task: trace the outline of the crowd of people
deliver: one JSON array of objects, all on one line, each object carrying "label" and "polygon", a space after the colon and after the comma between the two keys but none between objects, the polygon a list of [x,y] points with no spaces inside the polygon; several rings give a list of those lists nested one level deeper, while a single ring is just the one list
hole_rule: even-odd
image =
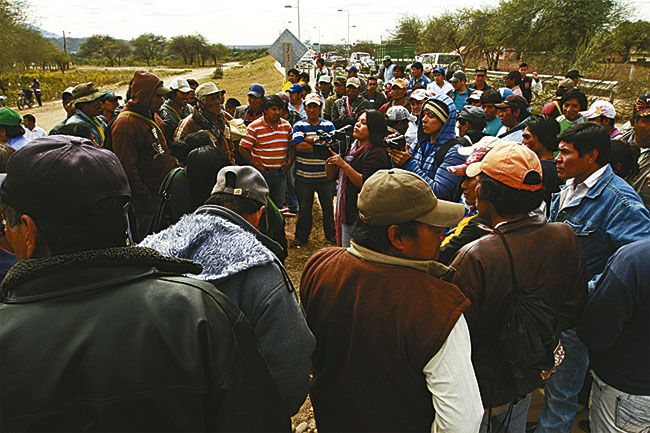
[{"label": "crowd of people", "polygon": [[[2,213],[0,311],[0,430],[291,431],[291,419],[310,394],[318,431],[570,432],[579,409],[588,405],[591,432],[641,432],[650,429],[650,277],[644,264],[650,257],[650,93],[633,100],[632,118],[619,131],[616,110],[609,101],[596,99],[589,105],[577,70],[570,70],[540,114],[531,112],[531,103],[544,85],[525,63],[507,74],[503,89],[487,82],[487,69],[477,67],[472,84],[464,71],[429,70],[416,61],[408,71],[386,56],[376,76],[362,77],[353,65],[340,77],[318,59],[313,83],[309,74],[291,68],[277,94],[256,83],[249,84],[246,106],[213,83],[175,78],[167,85],[151,72],[136,71],[125,98],[86,82],[65,90],[61,100],[67,116],[48,133],[37,127],[35,117],[0,108],[0,209]],[[332,245],[315,253],[304,265],[298,294],[283,265],[292,248],[303,248],[312,236],[314,195],[320,202],[324,238]],[[526,423],[533,392],[544,388],[540,420]],[[285,219],[295,217],[295,232],[286,237]]]}]

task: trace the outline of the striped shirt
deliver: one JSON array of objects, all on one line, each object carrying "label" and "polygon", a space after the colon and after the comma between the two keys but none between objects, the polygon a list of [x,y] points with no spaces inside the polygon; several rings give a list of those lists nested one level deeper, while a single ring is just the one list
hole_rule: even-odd
[{"label": "striped shirt", "polygon": [[[325,169],[325,159],[315,157],[313,153],[302,152],[296,151],[296,179],[303,182],[321,182],[328,181]],[[295,123],[293,130],[293,145],[296,146],[306,140],[305,137],[315,135],[317,131],[321,131],[330,132],[335,130],[334,124],[327,120],[321,119],[317,126],[303,119]]]},{"label": "striped shirt", "polygon": [[275,128],[268,124],[263,116],[252,122],[247,128],[247,136],[240,141],[240,146],[250,150],[253,160],[260,163],[263,167],[273,169],[280,169],[287,160],[289,147],[292,135],[292,129],[290,123],[281,118],[278,124]]}]

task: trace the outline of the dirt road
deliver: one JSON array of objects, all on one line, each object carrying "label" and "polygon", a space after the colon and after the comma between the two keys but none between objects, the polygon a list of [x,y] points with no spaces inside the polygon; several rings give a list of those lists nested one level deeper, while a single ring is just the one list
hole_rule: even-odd
[{"label": "dirt road", "polygon": [[[52,127],[65,118],[65,112],[60,101],[49,101],[44,103],[42,107],[35,106],[30,109],[22,110],[21,115],[30,113],[36,117],[38,126],[42,127],[45,131],[49,131]],[[196,68],[178,75],[171,75],[174,70],[170,69],[161,70],[157,75],[164,80],[165,84],[169,84],[172,78],[193,78],[197,80],[209,78],[214,70],[214,66],[207,68]],[[110,90],[119,95],[125,96],[127,89],[127,85],[104,86],[100,90]],[[225,64],[224,69],[232,66],[232,64]],[[130,68],[126,67],[121,69],[131,69],[136,70],[139,68]],[[10,108],[16,109],[14,106]]]}]

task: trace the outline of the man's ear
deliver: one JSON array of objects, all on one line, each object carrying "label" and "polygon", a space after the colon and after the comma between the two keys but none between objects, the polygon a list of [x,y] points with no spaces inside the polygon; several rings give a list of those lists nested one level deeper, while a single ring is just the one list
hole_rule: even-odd
[{"label": "man's ear", "polygon": [[265,212],[267,208],[263,205],[256,211],[251,214],[246,218],[248,222],[256,228],[259,228],[260,223],[261,219]]},{"label": "man's ear", "polygon": [[599,150],[597,149],[593,149],[589,152],[588,152],[586,156],[588,156],[590,162],[594,162],[598,159],[599,155]]},{"label": "man's ear", "polygon": [[393,248],[400,252],[405,250],[408,246],[406,244],[409,240],[400,233],[397,225],[390,225],[387,230],[387,236]]},{"label": "man's ear", "polygon": [[21,217],[21,222],[24,228],[24,234],[23,232],[25,246],[25,250],[26,258],[30,258],[43,257],[37,253],[41,247],[40,242],[40,237],[38,229],[36,223],[31,216],[24,214]]}]

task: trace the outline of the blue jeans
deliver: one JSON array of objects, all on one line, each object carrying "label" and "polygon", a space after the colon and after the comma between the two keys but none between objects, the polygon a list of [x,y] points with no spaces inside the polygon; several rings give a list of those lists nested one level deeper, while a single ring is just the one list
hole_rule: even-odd
[{"label": "blue jeans", "polygon": [[534,433],[567,433],[571,431],[578,408],[578,396],[583,385],[589,364],[587,349],[577,336],[576,329],[572,328],[561,333],[560,340],[564,348],[565,356],[563,361],[558,367],[556,372],[550,377],[545,386],[545,394],[540,415],[539,424]]},{"label": "blue jeans", "polygon": [[269,195],[272,201],[281,209],[286,202],[287,186],[287,176],[286,172],[282,171],[273,171],[264,175],[264,179],[265,179],[268,185],[269,189]]},{"label": "blue jeans", "polygon": [[288,204],[289,209],[293,212],[297,212],[299,207],[299,203],[295,187],[295,161],[287,171],[287,193],[286,200]]},{"label": "blue jeans", "polygon": [[[508,408],[511,404],[507,404],[499,407],[493,408],[490,420],[491,428],[491,433],[525,433],[526,427],[526,422],[528,410],[532,399],[532,393],[529,393],[526,397],[513,406],[512,411],[508,417]],[[488,421],[488,414],[487,410],[480,425],[479,433],[487,433]]]},{"label": "blue jeans", "polygon": [[314,197],[314,193],[318,193],[318,198],[322,209],[323,227],[324,234],[327,239],[333,239],[336,235],[335,230],[333,204],[334,189],[332,181],[312,182],[303,182],[297,179],[295,183],[295,188],[299,201],[299,210],[295,233],[295,239],[299,241],[307,241],[311,232],[313,220],[312,216],[312,212]]},{"label": "blue jeans", "polygon": [[591,432],[632,432],[637,433],[650,431],[650,396],[628,394],[605,383],[592,371],[594,380],[590,397],[590,418]]}]

